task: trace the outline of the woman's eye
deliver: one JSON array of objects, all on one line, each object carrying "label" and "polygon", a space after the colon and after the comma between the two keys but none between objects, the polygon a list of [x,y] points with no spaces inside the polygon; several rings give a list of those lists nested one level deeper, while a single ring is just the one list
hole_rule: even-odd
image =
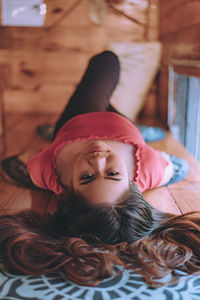
[{"label": "woman's eye", "polygon": [[92,178],[93,176],[93,174],[91,173],[87,173],[89,174],[82,175],[80,179],[82,180],[86,180]]},{"label": "woman's eye", "polygon": [[121,174],[119,172],[115,171],[109,171],[108,174],[108,176],[115,176]]}]

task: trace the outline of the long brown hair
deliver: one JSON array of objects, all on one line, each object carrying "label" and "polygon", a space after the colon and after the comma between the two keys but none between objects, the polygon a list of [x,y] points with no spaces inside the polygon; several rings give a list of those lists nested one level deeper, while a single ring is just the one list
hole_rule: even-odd
[{"label": "long brown hair", "polygon": [[91,207],[81,195],[72,192],[64,193],[60,198],[56,213],[40,213],[31,210],[12,215],[5,215],[0,217],[0,257],[5,266],[10,273],[35,274],[45,274],[58,269],[62,270],[68,279],[82,285],[95,285],[100,283],[104,278],[112,276],[115,264],[117,264],[133,270],[141,274],[146,281],[152,286],[160,285],[159,280],[167,275],[171,275],[170,282],[179,278],[179,270],[183,274],[192,274],[200,272],[200,256],[199,252],[200,238],[200,212],[196,212],[175,216],[158,211],[145,201],[137,189],[133,186],[115,205]]}]

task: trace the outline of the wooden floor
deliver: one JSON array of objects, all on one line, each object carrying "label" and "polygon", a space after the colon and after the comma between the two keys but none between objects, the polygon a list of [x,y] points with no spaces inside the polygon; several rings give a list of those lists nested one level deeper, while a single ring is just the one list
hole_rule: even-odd
[{"label": "wooden floor", "polygon": [[[167,187],[158,188],[144,193],[145,199],[158,208],[164,211],[178,214],[195,210],[200,210],[200,164],[186,151],[182,145],[175,141],[171,134],[168,134],[166,138],[159,142],[150,143],[152,146],[163,151],[165,151],[185,159],[190,163],[190,171],[185,180]],[[5,116],[5,137],[0,139],[1,155],[1,159],[8,156],[24,152],[23,156],[25,160],[31,158],[34,154],[36,152],[49,143],[44,141],[36,134],[36,127],[41,124],[52,123],[57,119],[57,115],[31,114],[10,113]],[[43,211],[47,210],[54,210],[56,206],[56,199],[50,192],[36,191],[32,191],[18,186],[7,180],[3,175],[1,170],[0,187],[0,214],[13,213],[23,209],[33,208],[34,209]]]}]

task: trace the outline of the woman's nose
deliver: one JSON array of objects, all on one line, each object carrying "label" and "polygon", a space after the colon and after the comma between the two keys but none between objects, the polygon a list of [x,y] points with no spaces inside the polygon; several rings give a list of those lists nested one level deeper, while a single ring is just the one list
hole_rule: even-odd
[{"label": "woman's nose", "polygon": [[106,165],[106,157],[104,156],[97,156],[95,157],[91,159],[90,158],[90,163],[94,165],[93,166],[97,169],[97,171],[101,173],[102,171],[102,174],[104,170]]}]

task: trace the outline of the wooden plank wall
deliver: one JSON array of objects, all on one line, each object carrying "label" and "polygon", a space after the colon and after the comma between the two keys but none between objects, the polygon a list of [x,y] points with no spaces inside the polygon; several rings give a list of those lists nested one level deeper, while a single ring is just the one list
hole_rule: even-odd
[{"label": "wooden plank wall", "polygon": [[181,67],[176,69],[181,73],[186,73],[200,76],[200,1],[190,0],[160,0],[160,39],[163,44],[163,57],[160,76],[159,93],[159,112],[160,116],[165,122],[167,125],[167,115],[168,93],[168,87],[169,67],[175,60],[177,64],[187,65],[187,67]]},{"label": "wooden plank wall", "polygon": [[[134,23],[130,20],[119,15],[109,12],[109,17],[105,18],[102,26],[97,26],[89,22],[87,6],[88,4],[86,0],[47,0],[47,14],[45,26],[43,28],[15,27],[0,27],[0,63],[6,65],[6,84],[4,87],[4,102],[6,111],[20,111],[25,112],[29,111],[50,112],[60,112],[81,76],[86,66],[87,60],[94,54],[104,49],[108,43],[118,41],[135,41],[154,40],[158,38],[157,15],[157,4],[158,0],[150,0],[154,4],[150,6],[151,13],[145,9],[140,9],[135,6],[133,11],[132,16],[141,22],[148,25],[148,31],[145,26]],[[153,110],[150,104],[149,109]]]}]

